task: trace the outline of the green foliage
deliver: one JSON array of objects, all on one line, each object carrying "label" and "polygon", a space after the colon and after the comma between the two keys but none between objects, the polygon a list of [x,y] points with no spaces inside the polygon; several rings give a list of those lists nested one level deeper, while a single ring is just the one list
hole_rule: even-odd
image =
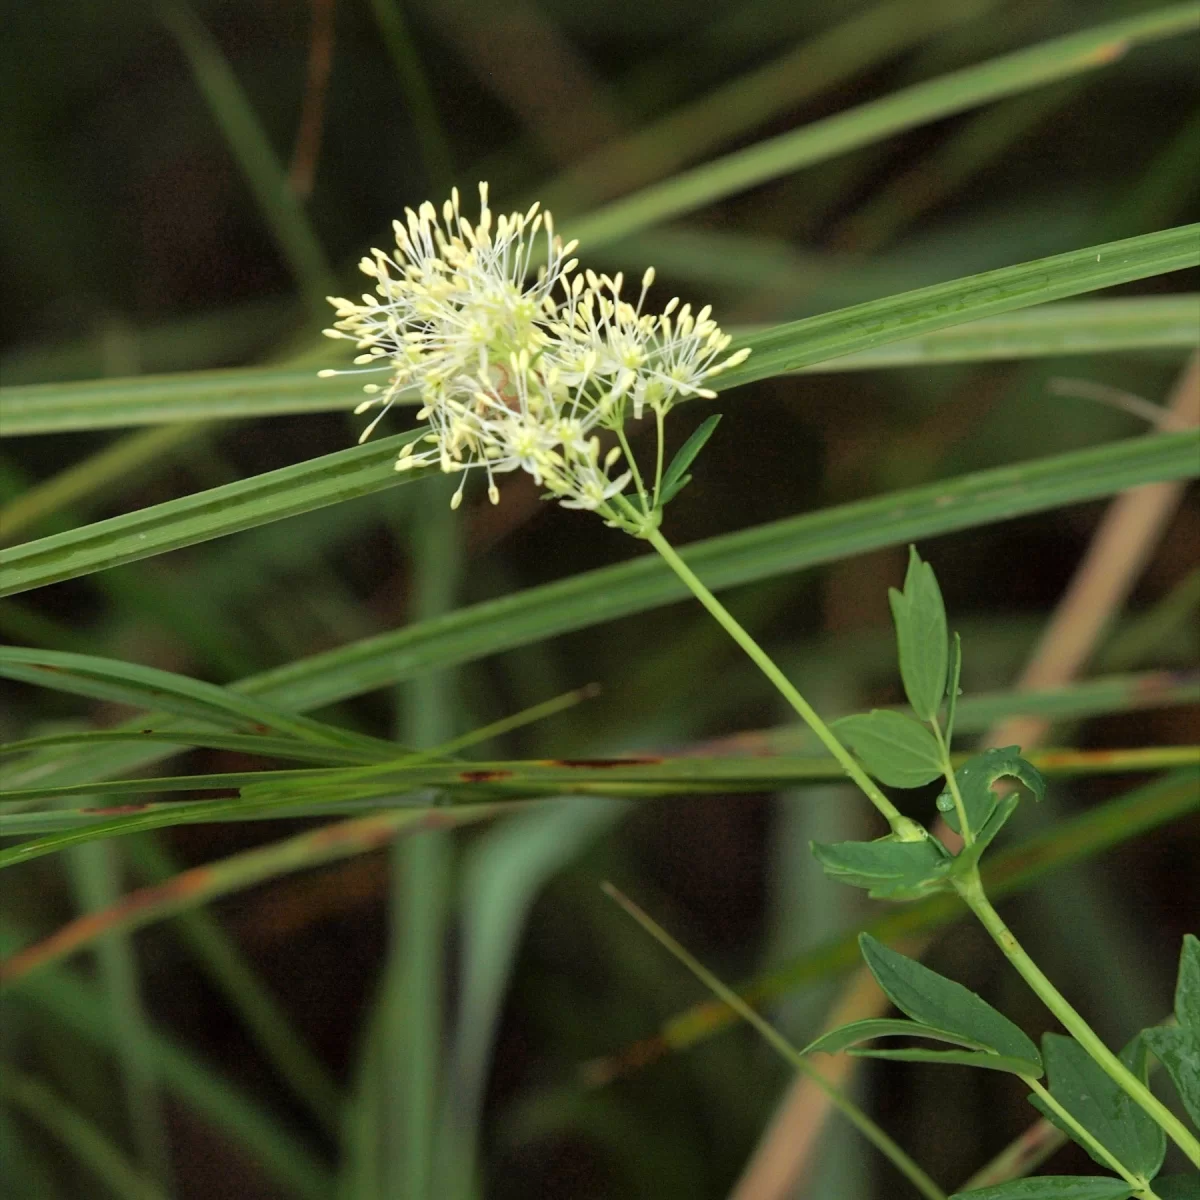
[{"label": "green foliage", "polygon": [[679,493],[691,477],[688,473],[688,469],[713,434],[721,418],[720,414],[713,414],[706,418],[693,432],[677,452],[663,474],[661,482],[661,503],[665,505]]},{"label": "green foliage", "polygon": [[871,774],[889,786],[905,788],[919,787],[940,776],[942,772],[942,753],[934,737],[925,727],[906,715],[890,710],[873,710],[868,714],[856,715],[841,719],[833,725],[834,731],[848,744]]},{"label": "green foliage", "polygon": [[[1129,1171],[1148,1179],[1153,1178],[1163,1164],[1167,1142],[1162,1130],[1111,1078],[1075,1040],[1048,1032],[1042,1039],[1043,1055],[1050,1093],[1059,1104]],[[1083,1139],[1036,1095],[1030,1095],[1029,1100],[1046,1118],[1083,1146],[1101,1166],[1109,1166]],[[1122,1053],[1122,1061],[1145,1081],[1145,1053],[1138,1035]]]},{"label": "green foliage", "polygon": [[1014,1180],[1002,1184],[955,1193],[949,1200],[1126,1200],[1134,1194],[1134,1189],[1121,1180],[1110,1177],[1060,1176],[1040,1176],[1035,1178]]},{"label": "green foliage", "polygon": [[989,1053],[1020,1061],[1026,1075],[1037,1078],[1042,1074],[1041,1059],[1033,1042],[1014,1024],[975,994],[956,982],[945,978],[924,965],[889,948],[865,932],[858,938],[864,960],[882,989],[892,1002],[915,1021],[968,1038],[987,1049]]},{"label": "green foliage", "polygon": [[[69,916],[68,858],[22,866],[6,879],[5,954],[43,953],[42,970],[4,985],[23,1075],[0,1062],[0,1141],[13,1160],[14,1195],[49,1200],[106,1182],[115,1195],[169,1194],[138,1131],[139,1061],[171,1096],[172,1130],[204,1125],[204,1148],[233,1189],[327,1200],[385,1200],[394,1190],[374,1159],[456,1160],[446,1177],[422,1170],[411,1200],[527,1187],[524,1149],[561,1140],[630,1194],[699,1197],[740,1171],[775,1084],[715,1042],[679,1077],[669,1063],[631,1089],[580,1089],[573,1065],[645,1035],[645,997],[692,1001],[624,938],[597,934],[594,876],[643,871],[637,837],[596,839],[639,797],[673,797],[637,819],[686,827],[698,798],[829,782],[841,769],[776,728],[745,747],[693,755],[696,739],[732,725],[750,687],[700,629],[659,610],[685,594],[652,555],[592,570],[575,524],[526,523],[514,556],[496,541],[529,515],[519,506],[458,514],[472,551],[466,604],[419,611],[436,567],[400,556],[412,527],[429,532],[433,487],[392,470],[395,454],[421,430],[346,450],[347,428],[319,415],[353,407],[355,380],[315,378],[331,348],[311,345],[338,259],[424,192],[489,177],[502,201],[555,197],[559,226],[610,272],[655,261],[665,285],[712,285],[716,311],[760,323],[736,336],[753,356],[713,382],[718,391],[774,379],[772,401],[822,388],[822,413],[739,400],[739,427],[674,514],[692,538],[705,534],[705,505],[733,532],[688,546],[685,560],[715,590],[771,581],[734,603],[766,628],[772,603],[795,605],[770,634],[804,687],[833,664],[848,697],[884,665],[860,656],[859,630],[797,649],[787,641],[812,613],[786,576],[884,547],[970,529],[965,580],[992,615],[971,638],[970,689],[1007,678],[1031,631],[984,564],[1013,562],[995,523],[1198,473],[1195,431],[1127,438],[1131,417],[1045,394],[1050,370],[1155,398],[1196,339],[1197,297],[1156,281],[1150,294],[1051,303],[1196,265],[1193,120],[1141,137],[1148,96],[1187,112],[1179,65],[1193,47],[1146,45],[1200,27],[1200,4],[1171,4],[1059,37],[1063,13],[990,20],[995,4],[873,0],[828,29],[810,6],[754,0],[695,15],[671,38],[673,13],[541,4],[518,36],[541,64],[532,81],[486,9],[435,29],[391,0],[373,4],[385,47],[357,14],[313,5],[307,69],[301,30],[171,2],[23,11],[0,47],[17,105],[0,138],[9,175],[6,253],[22,303],[5,320],[4,376],[32,386],[0,389],[0,521],[14,545],[0,553],[5,638],[50,647],[0,649],[0,671],[22,703],[6,712],[1,833],[0,864],[162,825],[258,819],[179,841],[204,866],[161,865],[142,889]],[[1012,750],[972,759],[957,775],[975,840],[955,858],[932,836],[814,846],[825,873],[908,905],[890,908],[871,928],[896,939],[953,919],[977,871],[999,894],[1195,809],[1179,773],[1097,806],[979,864],[1019,801],[990,790],[1005,775],[1041,795],[1041,776]],[[918,788],[943,773],[955,725],[972,734],[1019,700],[1009,688],[956,705],[961,663],[931,571],[914,556],[900,601],[901,672],[917,718],[875,711],[834,726],[883,785]],[[1024,1072],[1036,1067],[1014,1026],[967,991],[868,940],[862,952],[914,1018],[856,1022],[808,1048]],[[450,667],[467,683],[437,717],[457,730],[595,677],[609,690],[596,706],[472,760],[416,758],[392,740],[395,706],[428,713]],[[357,915],[379,895],[369,851],[428,825],[465,852],[431,889],[401,849],[395,922],[425,930],[420,953],[359,938]],[[1186,938],[1173,1026],[1150,1029],[1123,1057],[1143,1081],[1150,1047],[1195,1117],[1200,1106],[1200,949]],[[1167,692],[1142,668],[1191,662],[1190,637],[1141,644],[1136,676],[1041,700],[1057,721],[1151,706]],[[228,1083],[199,1027],[189,952],[255,1036],[255,1053]],[[1089,164],[1092,112],[1117,113],[1088,172],[1031,195],[1021,161],[1045,122]],[[816,949],[775,979],[776,995],[851,965],[846,915],[803,906]],[[1133,1194],[1123,1181],[1049,1176],[976,1189],[975,1200],[1104,1200]],[[1111,1109],[1138,1162],[1161,1160],[1162,1133],[1119,1093]],[[707,418],[666,468],[658,500],[680,496],[718,418]],[[339,920],[335,972],[299,931],[262,948],[277,912],[287,932]],[[849,480],[807,458],[807,442],[849,445],[865,447]],[[362,1064],[358,1103],[330,1083],[326,1044]],[[1099,929],[1073,968],[1129,969]],[[683,756],[614,768],[599,754],[685,745]],[[423,58],[430,37],[456,101],[442,113]],[[398,1007],[370,997],[379,973],[411,976]],[[1030,412],[1049,403],[1055,439],[1029,449]],[[280,838],[263,819],[350,817]],[[1198,1200],[1195,1178],[1156,1179],[1160,1200]],[[1181,760],[1148,747],[1113,761],[1160,771]],[[962,396],[987,424],[956,437],[953,402]],[[510,1008],[539,1071],[500,1033]],[[242,796],[173,802],[172,791],[244,788]],[[864,1041],[898,1035],[951,1046],[881,1049]],[[617,67],[594,30],[618,34],[631,68]],[[398,84],[406,103],[346,114]],[[152,779],[146,767],[184,747],[196,753]],[[696,1039],[722,1026],[711,1005],[690,1025]],[[364,855],[345,879],[307,870]],[[169,917],[198,920],[161,926],[143,949],[132,931]],[[108,856],[145,850],[149,834],[102,847]],[[377,1102],[400,1091],[418,1098],[408,1115]],[[808,886],[792,863],[770,892]],[[260,771],[262,756],[323,769]],[[307,1105],[277,1112],[281,1080]],[[125,987],[114,988],[104,956],[127,963]],[[387,1033],[407,1024],[410,1062]],[[105,812],[104,795],[149,801]],[[100,952],[77,973],[57,960]],[[104,430],[151,427],[106,444]],[[545,112],[538,88],[569,101]]]},{"label": "green foliage", "polygon": [[1155,1191],[1161,1200],[1200,1200],[1200,1174],[1185,1175],[1163,1175],[1155,1179],[1154,1184]]},{"label": "green foliage", "polygon": [[1195,935],[1186,934],[1181,952],[1174,1011],[1177,1023],[1175,1027],[1161,1026],[1146,1030],[1142,1035],[1149,1050],[1160,1060],[1175,1084],[1185,1108],[1196,1126],[1200,1128],[1200,940]]},{"label": "green foliage", "polygon": [[873,898],[912,899],[942,888],[950,856],[932,836],[919,841],[900,841],[892,834],[871,842],[848,842],[833,844],[811,843],[811,850],[827,876],[835,880],[866,889]]},{"label": "green foliage", "polygon": [[923,721],[933,721],[938,715],[946,691],[949,660],[949,637],[943,598],[931,565],[921,560],[915,548],[910,546],[909,564],[902,591],[889,588],[889,599],[896,628],[900,669],[906,693],[914,712]]},{"label": "green foliage", "polygon": [[[1044,798],[1046,786],[1044,777],[1021,756],[1019,747],[989,748],[973,757],[954,773],[970,828],[982,833],[995,816],[999,802],[991,785],[1003,778],[1016,779],[1026,786],[1037,800]],[[961,833],[957,812],[949,793],[943,793],[937,804],[948,826],[956,832]]]},{"label": "green foliage", "polygon": [[896,1036],[920,1037],[938,1041],[948,1042],[965,1048],[984,1049],[983,1044],[960,1033],[954,1033],[916,1021],[890,1018],[870,1018],[851,1023],[827,1032],[804,1048],[803,1053],[836,1053],[865,1041],[881,1037]]}]

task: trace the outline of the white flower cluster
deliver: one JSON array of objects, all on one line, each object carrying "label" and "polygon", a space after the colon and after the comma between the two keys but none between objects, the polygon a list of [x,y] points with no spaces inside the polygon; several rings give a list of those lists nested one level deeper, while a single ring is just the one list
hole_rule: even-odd
[{"label": "white flower cluster", "polygon": [[[396,470],[437,463],[446,472],[485,469],[490,500],[497,502],[496,474],[525,469],[565,507],[598,510],[612,523],[634,528],[657,507],[662,457],[652,491],[646,491],[622,430],[630,409],[637,420],[648,407],[660,421],[679,397],[715,397],[705,381],[748,357],[748,348],[723,357],[731,340],[711,318],[708,306],[695,313],[674,298],[660,315],[642,312],[654,269],[646,271],[636,306],[621,298],[623,278],[578,271],[574,241],[565,245],[555,233],[551,216],[536,204],[526,212],[492,217],[486,183],[480,183],[480,216],[474,224],[462,215],[457,188],[439,213],[429,202],[394,223],[396,250],[392,255],[375,248],[359,267],[376,285],[359,303],[331,296],[338,319],[325,335],[355,342],[358,370],[388,372],[387,385],[369,384],[357,413],[380,408],[360,439],[365,441],[402,391],[416,390],[431,431],[403,449]],[[636,483],[640,509],[620,496],[632,478]],[[615,433],[616,443],[602,451],[601,432]],[[464,492],[461,484],[451,502],[456,508]]]}]

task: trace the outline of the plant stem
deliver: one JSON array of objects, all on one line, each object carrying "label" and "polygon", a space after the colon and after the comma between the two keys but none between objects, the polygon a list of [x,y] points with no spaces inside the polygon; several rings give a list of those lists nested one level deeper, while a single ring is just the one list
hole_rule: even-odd
[{"label": "plant stem", "polygon": [[1149,1188],[1146,1180],[1133,1174],[1066,1109],[1036,1078],[1021,1075],[1022,1080],[1041,1100],[1074,1134],[1090,1151],[1130,1185],[1138,1190],[1139,1196],[1147,1200],[1159,1200]]},{"label": "plant stem", "polygon": [[1200,1143],[1183,1124],[1107,1047],[1082,1017],[1059,992],[1025,951],[986,897],[978,871],[974,869],[956,884],[956,889],[1018,972],[1066,1029],[1110,1078],[1159,1124],[1193,1164],[1200,1167]]},{"label": "plant stem", "polygon": [[656,463],[655,481],[653,493],[653,502],[656,509],[662,505],[660,496],[664,462],[664,411],[659,407],[655,407],[655,413],[657,436]]},{"label": "plant stem", "polygon": [[616,432],[619,442],[630,466],[642,505],[642,516],[647,518],[652,509],[651,503],[635,458],[622,425],[617,425]]},{"label": "plant stem", "polygon": [[725,1004],[756,1030],[772,1048],[801,1073],[810,1078],[828,1097],[833,1105],[906,1176],[928,1200],[946,1200],[946,1195],[906,1152],[864,1112],[837,1087],[822,1076],[801,1052],[740,996],[709,970],[637,905],[607,881],[601,885],[603,890]]},{"label": "plant stem", "polygon": [[923,830],[907,818],[892,804],[768,655],[697,577],[657,529],[648,527],[642,534],[701,603],[757,665],[879,811],[903,840],[919,840],[925,836]]},{"label": "plant stem", "polygon": [[959,832],[965,847],[971,846],[974,841],[974,833],[969,824],[964,801],[957,780],[948,745],[942,733],[939,721],[935,719],[932,723],[932,731],[936,739],[942,755],[943,774],[954,802],[960,828]]}]

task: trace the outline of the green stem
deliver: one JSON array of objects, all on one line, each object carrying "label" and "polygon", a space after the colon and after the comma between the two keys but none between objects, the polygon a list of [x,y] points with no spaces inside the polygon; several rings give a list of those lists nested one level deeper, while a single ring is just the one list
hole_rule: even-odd
[{"label": "green stem", "polygon": [[655,413],[657,437],[655,484],[653,494],[654,506],[657,510],[661,505],[660,497],[664,463],[664,411],[656,406]]},{"label": "green stem", "polygon": [[1193,1164],[1200,1167],[1200,1143],[1183,1124],[1105,1045],[1084,1019],[1059,992],[1025,951],[986,897],[978,871],[973,870],[955,885],[959,894],[984,926],[1013,966],[1066,1029],[1110,1078],[1159,1124]]},{"label": "green stem", "polygon": [[1049,1090],[1033,1077],[1021,1076],[1022,1080],[1039,1098],[1073,1133],[1077,1138],[1096,1157],[1122,1178],[1146,1200],[1158,1200],[1145,1179],[1132,1173],[1065,1108],[1059,1103]]},{"label": "green stem", "polygon": [[969,825],[964,801],[959,787],[949,749],[941,730],[939,721],[935,718],[932,723],[932,730],[941,752],[943,773],[953,800],[960,827],[960,833],[965,847],[971,846],[974,840],[974,834]]},{"label": "green stem", "polygon": [[903,816],[887,798],[763,649],[705,586],[656,528],[648,527],[641,534],[657,551],[700,602],[757,665],[879,811],[903,841],[923,840],[925,833],[916,823]]},{"label": "green stem", "polygon": [[740,996],[709,970],[635,903],[608,882],[601,888],[640,925],[681,962],[724,1003],[757,1031],[767,1043],[798,1071],[808,1077],[841,1113],[905,1175],[928,1200],[946,1200],[946,1195],[903,1149],[840,1089],[822,1076],[801,1052]]},{"label": "green stem", "polygon": [[626,459],[629,463],[642,505],[642,515],[648,519],[652,509],[647,491],[627,437],[622,426],[618,425],[615,430]]}]

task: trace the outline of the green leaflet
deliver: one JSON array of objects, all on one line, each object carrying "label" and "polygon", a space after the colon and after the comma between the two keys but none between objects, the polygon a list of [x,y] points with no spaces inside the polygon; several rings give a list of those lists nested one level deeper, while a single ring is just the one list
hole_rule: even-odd
[{"label": "green leaflet", "polygon": [[1011,1021],[967,988],[938,974],[922,964],[889,948],[864,932],[858,941],[866,963],[882,989],[899,1009],[917,1021],[971,1038],[996,1053],[1023,1061],[1029,1065],[1028,1075],[1042,1075],[1041,1059],[1034,1043]]},{"label": "green leaflet", "polygon": [[[1043,1053],[1050,1093],[1094,1138],[1131,1172],[1151,1179],[1161,1167],[1166,1149],[1165,1135],[1159,1127],[1094,1061],[1083,1047],[1069,1037],[1048,1033],[1042,1039]],[[1102,1166],[1107,1166],[1037,1095],[1030,1095],[1030,1102],[1050,1121],[1083,1147]],[[1123,1062],[1145,1080],[1145,1054],[1136,1037],[1121,1054]]]},{"label": "green leaflet", "polygon": [[[995,811],[998,799],[991,785],[1003,777],[1015,778],[1025,785],[1039,801],[1044,796],[1046,785],[1044,777],[1030,764],[1019,756],[1020,747],[991,748],[973,757],[955,772],[955,776],[965,809],[968,823],[973,831],[982,831]],[[950,794],[945,792],[937,801],[947,823],[956,832],[961,833],[957,812]]]},{"label": "green leaflet", "polygon": [[939,889],[953,861],[933,838],[915,842],[902,842],[889,835],[871,842],[848,842],[832,844],[811,843],[811,850],[827,876],[837,881],[864,888],[875,898],[905,899],[918,897]]},{"label": "green leaflet", "polygon": [[931,565],[921,560],[915,548],[910,545],[910,557],[903,590],[889,589],[889,599],[896,628],[901,673],[909,703],[920,720],[932,721],[937,717],[946,690],[949,661],[949,639],[944,602]]},{"label": "green leaflet", "polygon": [[850,1055],[897,1061],[920,1062],[944,1065],[958,1065],[1000,1071],[1026,1078],[1036,1072],[1036,1065],[1026,1060],[987,1051],[937,1050],[917,1048],[903,1049],[868,1049],[856,1048],[849,1051]]},{"label": "green leaflet", "polygon": [[889,1018],[871,1018],[850,1023],[826,1033],[804,1048],[802,1053],[835,1053],[865,1041],[880,1037],[895,1036],[923,1037],[931,1040],[947,1042],[969,1049],[983,1049],[980,1043],[970,1038],[912,1020]]},{"label": "green leaflet", "polygon": [[[1123,1181],[1112,1177],[1080,1176],[1041,1176],[1033,1178],[1019,1179],[996,1185],[956,1193],[948,1200],[1126,1200],[1133,1195],[1133,1189]],[[1166,1193],[1160,1193],[1161,1200],[1166,1200]]]},{"label": "green leaflet", "polygon": [[1182,950],[1175,999],[1175,1011],[1178,1027],[1158,1027],[1142,1031],[1146,1044],[1167,1070],[1194,1125],[1200,1128],[1200,939],[1191,934],[1186,934]]},{"label": "green leaflet", "polygon": [[854,752],[869,772],[887,786],[915,789],[942,775],[941,751],[932,733],[914,719],[896,711],[875,709],[868,714],[857,714],[837,721],[832,726],[839,736]]},{"label": "green leaflet", "polygon": [[664,504],[686,485],[688,469],[712,435],[721,419],[721,414],[713,414],[706,418],[689,437],[673,458],[663,474],[661,487]]}]

